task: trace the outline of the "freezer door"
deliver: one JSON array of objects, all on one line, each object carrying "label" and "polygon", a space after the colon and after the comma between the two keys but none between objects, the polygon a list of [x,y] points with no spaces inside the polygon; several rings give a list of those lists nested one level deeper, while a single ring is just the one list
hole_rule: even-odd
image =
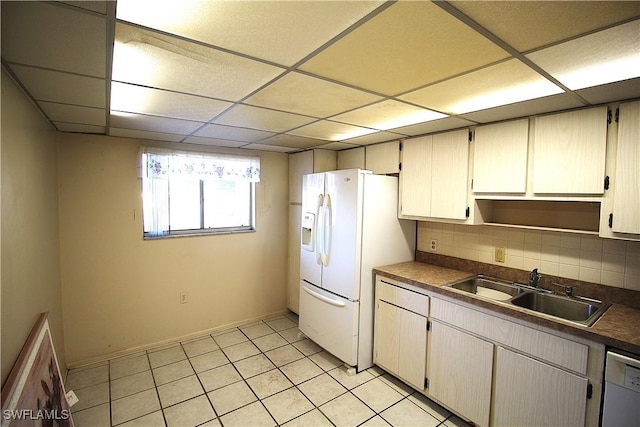
[{"label": "freezer door", "polygon": [[350,366],[357,366],[358,344],[358,331],[359,303],[348,300],[326,292],[301,280],[300,293],[300,304],[299,327],[300,331],[317,344]]},{"label": "freezer door", "polygon": [[311,228],[311,230],[301,230],[302,237],[312,241],[311,247],[303,241],[300,242],[300,278],[317,285],[320,286],[322,279],[322,267],[320,254],[318,244],[321,243],[318,234],[321,230],[318,227],[319,222],[323,220],[323,214],[322,205],[324,198],[324,174],[309,174],[303,176],[302,223],[303,228]]},{"label": "freezer door", "polygon": [[322,288],[328,291],[354,301],[360,299],[361,230],[363,187],[363,171],[355,169],[341,171],[327,172],[325,183],[324,218],[323,222],[326,226],[324,230],[323,240],[325,247],[323,259],[324,267],[322,274]]}]

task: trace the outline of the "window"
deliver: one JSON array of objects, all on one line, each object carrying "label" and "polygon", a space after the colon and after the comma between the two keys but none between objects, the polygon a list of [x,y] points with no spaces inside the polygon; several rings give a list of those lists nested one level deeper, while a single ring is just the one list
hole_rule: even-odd
[{"label": "window", "polygon": [[249,231],[255,230],[255,182],[259,182],[260,164],[259,158],[218,154],[183,152],[147,148],[143,148],[141,154],[141,164],[144,222],[144,238],[153,238],[184,235],[227,233]]}]

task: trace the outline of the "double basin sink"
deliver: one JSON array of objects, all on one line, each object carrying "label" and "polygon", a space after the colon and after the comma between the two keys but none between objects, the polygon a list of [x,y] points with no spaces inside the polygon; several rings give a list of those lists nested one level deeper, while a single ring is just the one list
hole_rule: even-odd
[{"label": "double basin sink", "polygon": [[591,326],[607,309],[611,305],[604,302],[583,297],[558,295],[550,291],[517,283],[508,282],[482,276],[476,277],[445,286],[481,297],[511,305],[584,326]]}]

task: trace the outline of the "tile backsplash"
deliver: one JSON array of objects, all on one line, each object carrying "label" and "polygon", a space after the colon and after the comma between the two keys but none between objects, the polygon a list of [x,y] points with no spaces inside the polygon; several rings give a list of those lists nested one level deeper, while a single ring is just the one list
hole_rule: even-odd
[{"label": "tile backsplash", "polygon": [[[640,291],[640,242],[606,239],[586,234],[576,234],[568,232],[522,229],[483,225],[479,226],[472,226],[420,221],[418,225],[417,240],[417,249],[424,252],[435,253],[480,262],[529,271],[536,267],[543,274],[561,277],[633,290]],[[505,248],[505,262],[495,262],[495,247]],[[437,241],[436,250],[431,249],[431,239]]]}]

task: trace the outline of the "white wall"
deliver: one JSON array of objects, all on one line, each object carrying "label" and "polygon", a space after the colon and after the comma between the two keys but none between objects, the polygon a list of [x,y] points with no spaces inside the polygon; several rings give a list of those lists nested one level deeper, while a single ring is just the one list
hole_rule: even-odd
[{"label": "white wall", "polygon": [[2,379],[4,383],[40,313],[49,311],[49,321],[56,350],[61,369],[65,369],[64,345],[59,256],[57,138],[53,130],[3,69],[1,78],[2,86],[1,185],[2,189],[1,228],[1,329],[2,343],[1,347]]},{"label": "white wall", "polygon": [[[430,239],[437,239],[437,253],[450,256],[529,271],[537,267],[541,273],[594,283],[640,291],[640,242],[609,239],[603,239],[592,235],[487,226],[469,226],[429,222],[418,222],[418,250],[431,253]],[[495,262],[494,247],[504,247],[506,251],[506,263]]]},{"label": "white wall", "polygon": [[[255,151],[261,158],[261,182],[256,184],[256,211],[257,233],[142,240],[141,182],[138,178],[138,146],[151,144],[139,140],[98,136],[63,134],[60,138],[60,219],[62,288],[67,361],[71,366],[232,324],[283,312],[286,308],[288,165],[287,154]],[[188,291],[188,303],[180,304],[178,295]],[[222,151],[205,146],[191,146],[196,150]],[[166,148],[172,144],[155,143]]]}]

